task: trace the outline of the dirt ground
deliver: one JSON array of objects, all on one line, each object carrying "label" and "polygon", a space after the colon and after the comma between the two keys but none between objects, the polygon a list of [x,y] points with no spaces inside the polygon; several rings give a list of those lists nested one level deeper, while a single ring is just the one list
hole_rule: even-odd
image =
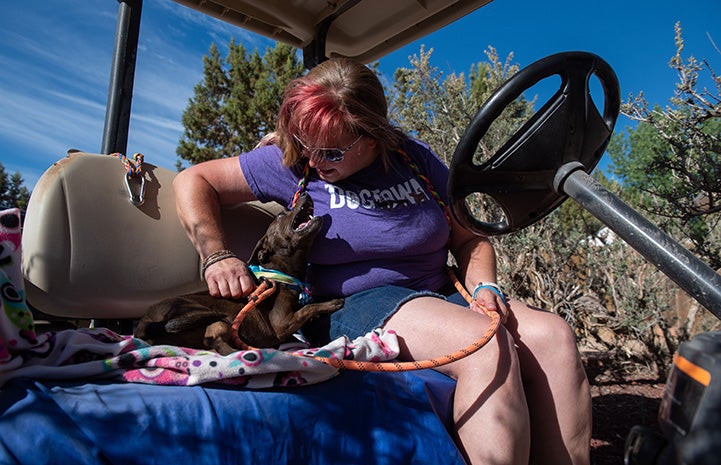
[{"label": "dirt ground", "polygon": [[658,430],[657,416],[666,379],[660,379],[656,373],[642,366],[619,367],[610,365],[601,358],[585,355],[584,362],[591,387],[593,412],[593,431],[591,445],[591,465],[622,465],[626,437],[633,426],[640,425]]}]

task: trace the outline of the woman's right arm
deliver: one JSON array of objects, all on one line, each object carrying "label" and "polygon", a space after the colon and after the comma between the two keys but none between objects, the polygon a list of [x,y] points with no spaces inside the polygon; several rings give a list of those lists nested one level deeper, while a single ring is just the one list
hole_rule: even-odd
[{"label": "woman's right arm", "polygon": [[[208,161],[188,168],[178,174],[173,181],[178,216],[189,237],[202,259],[227,247],[220,214],[221,207],[233,206],[256,199],[241,170],[237,157]],[[204,277],[211,295],[237,298],[247,295],[254,289],[255,285],[248,273],[244,263],[239,258],[226,258],[207,267]]]}]

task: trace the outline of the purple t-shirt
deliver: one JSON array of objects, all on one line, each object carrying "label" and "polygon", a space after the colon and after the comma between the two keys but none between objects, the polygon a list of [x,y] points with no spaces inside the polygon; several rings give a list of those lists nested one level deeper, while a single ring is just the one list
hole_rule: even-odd
[{"label": "purple t-shirt", "polygon": [[[323,228],[317,237],[310,255],[307,279],[315,295],[328,297],[345,296],[382,285],[395,285],[420,290],[437,290],[448,281],[444,269],[447,259],[448,224],[443,211],[428,191],[423,181],[417,177],[398,153],[391,155],[391,163],[387,170],[379,158],[374,163],[349,177],[335,183],[328,183],[318,178],[312,169],[305,189],[314,201],[315,215],[323,217]],[[282,164],[282,154],[279,148],[271,145],[242,154],[239,158],[242,171],[257,199],[263,202],[274,201],[289,207],[296,190],[300,175]],[[431,181],[436,191],[446,203],[448,168],[428,146],[411,139],[404,146],[405,151]]]}]

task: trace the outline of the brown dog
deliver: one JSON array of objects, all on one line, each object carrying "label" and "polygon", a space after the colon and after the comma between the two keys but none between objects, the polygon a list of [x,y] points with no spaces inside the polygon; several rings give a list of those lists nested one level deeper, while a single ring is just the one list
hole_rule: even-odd
[{"label": "brown dog", "polygon": [[[313,216],[313,202],[309,195],[301,195],[292,211],[281,214],[272,222],[266,233],[257,244],[248,263],[250,269],[261,269],[257,274],[279,275],[282,282],[276,281],[276,291],[268,298],[259,302],[242,321],[238,333],[241,340],[252,347],[273,347],[288,340],[303,324],[319,315],[332,313],[343,305],[343,299],[303,305],[308,297],[301,282],[291,277],[305,277],[308,255],[313,242],[322,225],[322,218]],[[152,344],[166,344],[201,349],[212,349],[224,355],[234,352],[240,347],[233,347],[232,323],[237,314],[247,304],[247,299],[237,300],[213,297],[206,291],[162,300],[150,307],[136,328],[134,335]]]}]

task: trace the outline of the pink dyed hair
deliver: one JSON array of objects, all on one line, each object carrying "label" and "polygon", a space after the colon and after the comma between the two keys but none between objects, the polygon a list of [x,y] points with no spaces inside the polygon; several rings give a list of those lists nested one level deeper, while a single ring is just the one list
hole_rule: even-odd
[{"label": "pink dyed hair", "polygon": [[279,112],[275,140],[284,151],[284,164],[291,166],[298,164],[301,157],[296,144],[293,139],[294,134],[309,146],[328,146],[330,140],[334,140],[334,135],[345,132],[358,136],[362,135],[376,140],[382,157],[386,157],[395,150],[399,149],[406,136],[397,128],[390,124],[387,117],[387,103],[382,86],[376,75],[364,65],[354,60],[343,58],[335,58],[326,61],[315,67],[306,75],[291,82],[286,92]]}]

